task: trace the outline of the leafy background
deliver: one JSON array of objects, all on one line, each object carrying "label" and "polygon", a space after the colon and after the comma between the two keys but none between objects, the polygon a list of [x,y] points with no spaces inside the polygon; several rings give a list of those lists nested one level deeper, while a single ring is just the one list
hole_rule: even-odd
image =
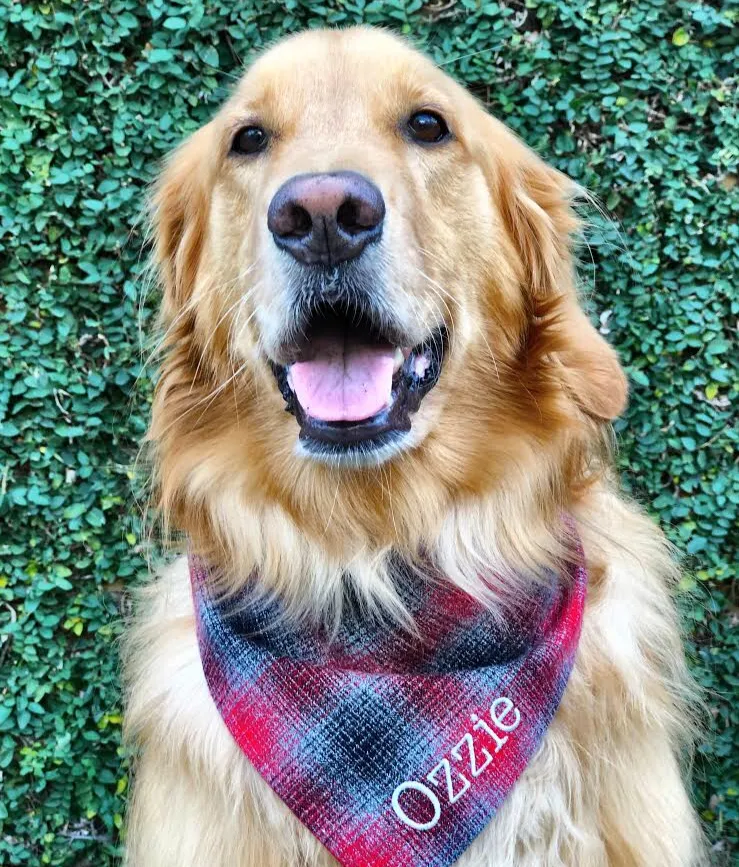
[{"label": "leafy background", "polygon": [[426,49],[549,160],[598,195],[620,224],[593,216],[582,276],[597,318],[621,353],[634,385],[630,410],[618,427],[623,476],[687,557],[680,599],[688,628],[691,665],[707,696],[710,729],[695,760],[695,798],[712,842],[714,864],[734,864],[738,842],[739,738],[736,529],[739,500],[736,447],[739,200],[737,90],[739,9],[732,3],[671,0],[551,0],[392,2],[186,2],[119,0],[1,0],[0,7],[0,622],[4,634],[0,648],[0,864],[106,867],[117,862],[128,781],[126,760],[119,746],[121,716],[117,656],[124,588],[147,570],[131,485],[135,455],[146,424],[152,372],[142,369],[141,334],[149,328],[154,300],[142,293],[142,231],[137,220],[145,190],[164,154],[210,116],[251,54],[283,34],[304,27],[370,22],[402,31]]}]

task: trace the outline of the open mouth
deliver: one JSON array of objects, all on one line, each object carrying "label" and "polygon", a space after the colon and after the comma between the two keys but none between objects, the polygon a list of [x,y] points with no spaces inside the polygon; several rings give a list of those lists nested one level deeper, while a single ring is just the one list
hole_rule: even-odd
[{"label": "open mouth", "polygon": [[417,411],[424,397],[438,383],[447,342],[447,329],[439,328],[418,346],[404,346],[397,336],[386,333],[364,313],[324,304],[315,310],[291,356],[292,362],[286,365],[272,365],[287,410],[294,414],[300,426],[300,442],[309,452],[331,456],[349,453],[361,454],[393,444],[411,429],[411,415]]}]

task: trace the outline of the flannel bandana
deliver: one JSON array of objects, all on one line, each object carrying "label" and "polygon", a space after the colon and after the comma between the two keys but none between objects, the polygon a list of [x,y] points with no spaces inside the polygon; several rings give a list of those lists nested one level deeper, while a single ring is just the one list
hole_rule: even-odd
[{"label": "flannel bandana", "polygon": [[386,626],[370,625],[354,613],[331,641],[281,621],[279,603],[249,596],[227,604],[208,593],[208,567],[191,557],[191,572],[203,669],[212,697],[231,735],[266,782],[344,867],[447,867],[455,862],[492,818],[535,753],[557,709],[571,670],[579,638],[587,577],[586,569],[574,564],[564,576],[555,576],[524,609],[500,621],[450,583],[403,575],[404,600],[415,615],[417,635]]}]

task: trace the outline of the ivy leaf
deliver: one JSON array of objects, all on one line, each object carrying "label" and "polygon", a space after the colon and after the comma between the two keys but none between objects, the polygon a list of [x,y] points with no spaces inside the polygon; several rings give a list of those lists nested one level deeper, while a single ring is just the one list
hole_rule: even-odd
[{"label": "ivy leaf", "polygon": [[220,62],[219,55],[216,49],[211,46],[206,46],[200,51],[199,55],[202,61],[211,67],[219,68]]},{"label": "ivy leaf", "polygon": [[77,518],[84,514],[87,510],[88,506],[84,503],[74,503],[63,510],[63,515],[65,519],[70,520]]},{"label": "ivy leaf", "polygon": [[672,38],[672,43],[676,46],[681,47],[687,44],[690,40],[690,36],[688,32],[682,27],[681,27],[674,31]]},{"label": "ivy leaf", "polygon": [[162,48],[155,48],[150,51],[148,55],[148,59],[150,63],[155,64],[168,62],[172,60],[174,56],[173,52],[171,50]]}]

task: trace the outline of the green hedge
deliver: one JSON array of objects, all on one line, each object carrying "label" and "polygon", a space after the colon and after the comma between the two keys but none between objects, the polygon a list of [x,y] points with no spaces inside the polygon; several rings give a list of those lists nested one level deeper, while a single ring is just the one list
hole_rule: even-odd
[{"label": "green hedge", "polygon": [[146,571],[131,483],[133,461],[146,424],[151,374],[142,370],[139,329],[150,327],[153,301],[142,297],[142,231],[137,220],[145,190],[162,156],[213,113],[244,61],[264,45],[297,28],[370,22],[407,33],[469,87],[546,158],[597,194],[622,226],[594,217],[582,276],[604,330],[619,349],[634,384],[630,409],[618,428],[625,481],[657,516],[687,559],[681,599],[690,632],[689,649],[695,674],[707,691],[711,730],[695,761],[696,800],[714,845],[715,863],[728,864],[736,853],[739,775],[730,758],[738,743],[736,605],[738,483],[734,411],[739,399],[736,362],[738,229],[737,6],[676,0],[432,0],[428,2],[253,2],[137,0],[2,0],[0,7],[0,236],[4,250],[0,263],[0,618],[5,638],[0,650],[0,864],[104,867],[116,863],[127,788],[127,765],[119,748],[121,712],[116,648],[124,587]]}]

